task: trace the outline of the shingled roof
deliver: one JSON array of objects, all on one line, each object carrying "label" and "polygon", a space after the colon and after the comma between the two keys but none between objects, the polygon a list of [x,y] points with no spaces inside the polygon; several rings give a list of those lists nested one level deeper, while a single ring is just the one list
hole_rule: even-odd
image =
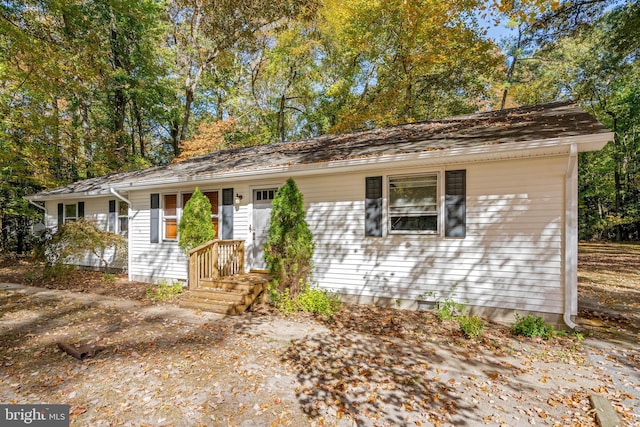
[{"label": "shingled roof", "polygon": [[138,171],[118,173],[76,182],[69,185],[36,194],[31,199],[36,199],[75,194],[99,194],[108,192],[111,187],[135,187],[146,182],[156,182],[164,180],[168,183],[181,181],[187,178],[210,177],[228,172],[251,171],[268,173],[270,169],[294,165],[317,164],[340,160],[361,159],[382,156],[419,153],[487,146],[501,146],[512,143],[543,140],[564,137],[609,133],[608,129],[579,107],[569,102],[562,102],[473,114],[339,135],[327,135],[304,140],[224,150],[193,158],[185,161]]}]

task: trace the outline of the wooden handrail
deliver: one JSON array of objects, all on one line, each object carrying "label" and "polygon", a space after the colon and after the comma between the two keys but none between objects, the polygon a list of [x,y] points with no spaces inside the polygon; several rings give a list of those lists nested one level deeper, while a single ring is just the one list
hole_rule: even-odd
[{"label": "wooden handrail", "polygon": [[236,274],[244,273],[244,240],[212,240],[189,251],[189,289],[196,289],[200,287],[202,280],[211,280]]}]

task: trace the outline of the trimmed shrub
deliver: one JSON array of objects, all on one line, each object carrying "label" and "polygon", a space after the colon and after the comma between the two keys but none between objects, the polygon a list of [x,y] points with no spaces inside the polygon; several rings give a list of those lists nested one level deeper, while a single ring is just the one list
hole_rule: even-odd
[{"label": "trimmed shrub", "polygon": [[202,194],[196,186],[194,193],[184,207],[182,216],[178,227],[179,235],[179,247],[187,254],[191,250],[207,242],[216,238],[215,230],[211,218],[211,204],[208,198]]},{"label": "trimmed shrub", "polygon": [[274,283],[276,289],[282,294],[288,288],[290,298],[295,299],[300,293],[302,284],[307,283],[313,267],[312,258],[315,247],[312,234],[306,221],[303,198],[294,180],[289,178],[284,186],[278,189],[273,200],[269,230],[265,247],[265,260]]}]

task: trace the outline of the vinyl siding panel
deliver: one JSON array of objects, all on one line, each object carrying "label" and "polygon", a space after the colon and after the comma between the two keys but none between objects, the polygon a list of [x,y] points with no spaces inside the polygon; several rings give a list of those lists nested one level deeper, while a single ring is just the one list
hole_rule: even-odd
[{"label": "vinyl siding panel", "polygon": [[[415,234],[388,234],[388,176],[430,172],[439,173],[442,193],[444,169],[386,169],[370,172],[297,177],[296,182],[304,196],[308,222],[316,240],[315,265],[312,281],[322,287],[358,298],[384,298],[407,301],[443,299],[452,296],[471,305],[562,314],[563,304],[562,247],[564,200],[564,177],[567,157],[549,157],[449,166],[447,170],[466,169],[466,238],[445,238],[443,229],[439,235]],[[162,241],[156,244],[149,243],[149,191],[137,191],[129,195],[133,205],[133,219],[130,226],[131,273],[133,278],[183,280],[187,279],[187,260],[175,241]],[[250,182],[223,182],[211,187],[219,190],[234,187],[234,193],[244,196],[240,206],[234,206],[234,239],[245,239],[246,264],[248,270],[252,265],[252,191],[256,188],[278,187],[283,182],[254,180]],[[365,188],[366,176],[383,176],[383,237],[365,236]],[[170,192],[193,191],[186,188]],[[441,212],[444,195],[440,194]]]},{"label": "vinyl siding panel", "polygon": [[[563,184],[566,159],[557,157],[456,166],[467,170],[467,236],[460,239],[429,235],[408,234],[390,235],[386,223],[383,237],[364,237],[364,214],[365,177],[370,174],[297,179],[297,183],[305,197],[308,221],[316,239],[314,281],[324,288],[358,297],[386,297],[400,300],[443,299],[455,293],[455,298],[473,305],[555,313],[562,313],[562,248]],[[387,179],[389,175],[431,171],[430,170],[383,170],[386,220]]]},{"label": "vinyl siding panel", "polygon": [[[169,240],[163,239],[163,234],[160,230],[160,241],[156,243],[150,243],[150,193],[159,193],[161,201],[164,194],[171,194],[192,193],[196,187],[180,187],[164,191],[155,190],[151,191],[135,191],[130,193],[129,199],[132,203],[133,219],[130,225],[130,238],[129,255],[131,260],[130,271],[132,279],[154,282],[165,280],[172,281],[177,280],[185,282],[188,278],[188,258],[179,247],[177,240]],[[234,211],[234,239],[246,239],[248,235],[247,212],[246,204],[248,197],[248,190],[244,187],[229,183],[217,184],[209,185],[198,185],[201,191],[219,191],[219,198],[220,204],[222,199],[222,188],[234,187],[234,192],[244,195],[243,201],[245,205]],[[177,197],[179,201],[178,214],[178,223],[182,214],[181,197]],[[159,225],[162,228],[162,204]]]}]

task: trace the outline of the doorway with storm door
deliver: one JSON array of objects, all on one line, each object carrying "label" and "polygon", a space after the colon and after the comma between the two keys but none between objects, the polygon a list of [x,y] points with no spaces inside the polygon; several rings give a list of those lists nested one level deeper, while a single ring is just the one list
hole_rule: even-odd
[{"label": "doorway with storm door", "polygon": [[264,258],[264,247],[266,243],[269,228],[270,216],[272,208],[272,204],[277,188],[268,188],[264,189],[253,189],[253,196],[252,234],[253,244],[253,258],[252,269],[259,270],[263,270],[267,268]]}]

